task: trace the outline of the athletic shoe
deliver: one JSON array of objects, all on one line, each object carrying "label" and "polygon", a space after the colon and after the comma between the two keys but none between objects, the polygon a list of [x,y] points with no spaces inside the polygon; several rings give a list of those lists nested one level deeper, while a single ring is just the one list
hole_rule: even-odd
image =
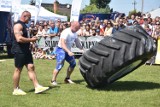
[{"label": "athletic shoe", "polygon": [[65,83],[74,84],[74,83],[70,78],[66,78],[64,81]]},{"label": "athletic shoe", "polygon": [[49,87],[37,86],[39,87],[35,88],[35,93],[38,94],[43,92],[49,89]]},{"label": "athletic shoe", "polygon": [[22,90],[18,88],[14,89],[14,90],[12,94],[15,95],[26,95],[27,93]]},{"label": "athletic shoe", "polygon": [[56,81],[51,81],[51,83],[53,86],[57,86],[58,85]]}]

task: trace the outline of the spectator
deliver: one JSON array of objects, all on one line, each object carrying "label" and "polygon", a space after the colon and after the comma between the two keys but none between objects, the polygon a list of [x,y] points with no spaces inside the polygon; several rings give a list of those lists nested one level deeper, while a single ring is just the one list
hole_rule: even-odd
[{"label": "spectator", "polygon": [[92,29],[92,36],[99,36],[97,32],[96,33],[96,28],[94,26]]},{"label": "spectator", "polygon": [[37,36],[41,36],[45,37],[47,34],[47,33],[43,27],[44,26],[40,25],[38,31]]},{"label": "spectator", "polygon": [[114,33],[120,30],[119,25],[118,23],[114,23],[114,24],[113,28],[112,33]]},{"label": "spectator", "polygon": [[132,25],[135,20],[135,15],[133,13],[131,16],[131,20],[130,18],[129,21],[130,23],[131,21]]},{"label": "spectator", "polygon": [[123,20],[124,19],[120,18],[118,23],[119,25],[119,30],[123,29],[124,27],[125,29],[125,26],[123,22]]},{"label": "spectator", "polygon": [[113,22],[109,21],[107,22],[107,26],[104,33],[104,36],[110,36],[111,35],[113,30],[112,23]]},{"label": "spectator", "polygon": [[150,29],[148,24],[147,23],[144,27],[144,28],[149,35],[152,35],[152,30]]},{"label": "spectator", "polygon": [[89,25],[86,25],[84,30],[83,33],[84,36],[91,36],[91,30]]},{"label": "spectator", "polygon": [[43,28],[45,31],[46,33],[48,31],[48,27],[49,27],[47,22],[46,20],[43,24]]},{"label": "spectator", "polygon": [[77,32],[78,36],[85,36],[83,34],[84,30],[82,25],[79,30]]},{"label": "spectator", "polygon": [[50,27],[47,32],[48,35],[52,37],[57,36],[57,29],[59,28],[55,28],[55,23],[52,21],[50,21]]},{"label": "spectator", "polygon": [[30,37],[34,36],[33,35],[34,23],[33,21],[30,23],[29,32]]},{"label": "spectator", "polygon": [[156,22],[156,26],[154,31],[153,32],[152,37],[157,40],[158,38],[159,36],[160,38],[160,22]]}]

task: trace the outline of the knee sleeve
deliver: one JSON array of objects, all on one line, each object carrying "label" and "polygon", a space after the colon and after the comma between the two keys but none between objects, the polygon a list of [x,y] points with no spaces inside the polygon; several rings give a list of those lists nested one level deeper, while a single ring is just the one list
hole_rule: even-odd
[{"label": "knee sleeve", "polygon": [[71,61],[70,66],[72,68],[74,68],[76,66],[76,62],[75,61]]}]

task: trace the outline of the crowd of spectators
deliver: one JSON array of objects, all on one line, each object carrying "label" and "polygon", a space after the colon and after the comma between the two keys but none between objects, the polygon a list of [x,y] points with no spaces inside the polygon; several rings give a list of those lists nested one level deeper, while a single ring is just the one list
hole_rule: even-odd
[{"label": "crowd of spectators", "polygon": [[[141,25],[146,31],[148,34],[152,36],[155,40],[159,37],[160,37],[160,17],[158,16],[152,19],[150,14],[144,15],[146,14],[144,14],[140,16],[136,15],[131,15],[131,17],[125,17],[127,16],[122,17],[118,17],[114,20],[105,19],[103,20],[99,20],[98,16],[95,20],[85,21],[85,20],[80,21],[80,28],[78,32],[76,33],[80,36],[88,37],[89,36],[109,36],[115,32],[120,30],[128,26],[134,25],[137,24]],[[69,22],[62,22],[60,19],[53,21],[52,20],[46,21],[39,21],[35,26],[33,21],[31,23],[29,28],[30,36],[35,36],[40,37],[38,36],[47,37],[51,37],[60,36],[61,32],[66,28],[70,27],[71,23]],[[40,58],[46,58],[51,59],[55,57],[50,56],[52,57],[45,56],[45,53],[47,52],[43,52],[44,48],[43,50],[39,50],[38,49],[38,53],[41,52],[42,54]],[[36,52],[37,52],[37,51],[33,51]]]}]

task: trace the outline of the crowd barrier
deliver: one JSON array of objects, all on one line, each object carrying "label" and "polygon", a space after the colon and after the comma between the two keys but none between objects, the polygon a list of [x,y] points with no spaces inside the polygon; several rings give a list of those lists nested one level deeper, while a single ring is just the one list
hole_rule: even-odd
[{"label": "crowd barrier", "polygon": [[[37,42],[38,48],[44,48],[42,49],[46,48],[47,49],[52,48],[54,49],[58,44],[59,38],[58,36],[54,37],[44,37],[40,36]],[[80,35],[79,39],[82,45],[86,50],[89,49],[98,42],[104,38],[105,37],[99,36],[91,36],[81,37]],[[152,58],[156,60],[154,60],[150,59],[152,60],[148,61],[148,63],[160,64],[160,37],[157,42],[158,42],[157,48],[157,52],[156,56],[155,56]],[[82,53],[80,49],[76,47],[76,45],[74,44],[71,49],[72,53],[73,51],[75,55],[82,55]]]},{"label": "crowd barrier", "polygon": [[[48,48],[53,48],[53,49],[57,46],[59,39],[59,37],[58,36],[54,37],[44,37],[40,36],[37,42],[38,48],[46,48],[50,47]],[[87,50],[88,49],[90,48],[98,42],[104,38],[105,37],[99,36],[91,36],[81,37],[82,36],[78,37],[80,41],[82,46],[83,46],[83,48]],[[81,55],[82,53],[80,49],[76,47],[76,45],[74,44],[71,49],[71,51],[75,53],[75,55]]]}]

